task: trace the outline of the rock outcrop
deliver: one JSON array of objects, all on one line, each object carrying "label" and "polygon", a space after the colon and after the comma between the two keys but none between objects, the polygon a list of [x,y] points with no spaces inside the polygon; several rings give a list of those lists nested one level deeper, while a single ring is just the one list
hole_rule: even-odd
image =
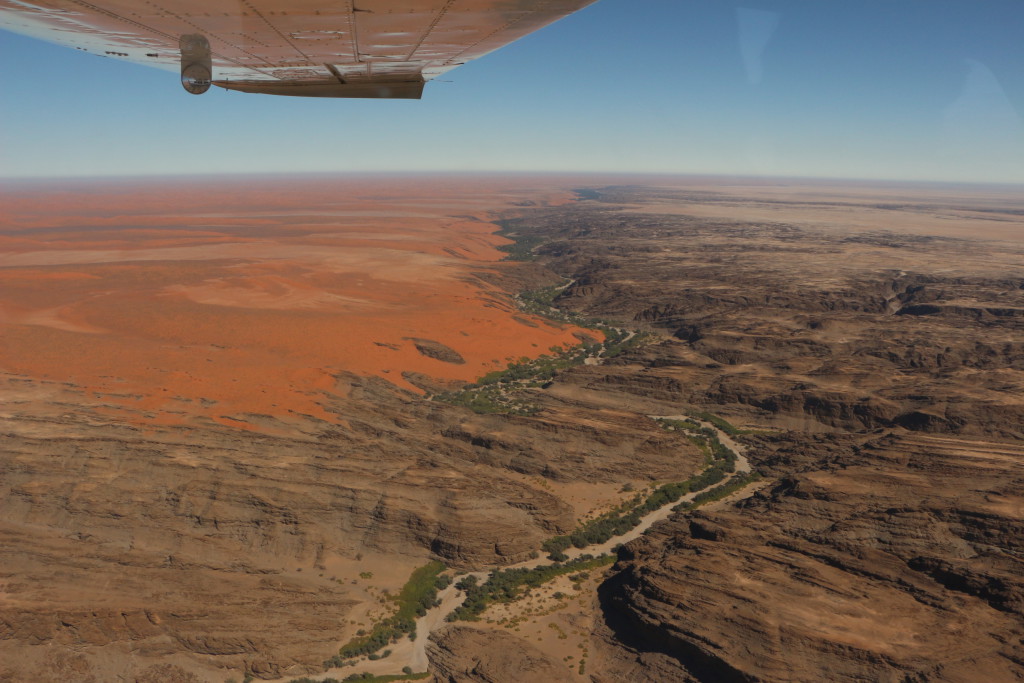
[{"label": "rock outcrop", "polygon": [[555,683],[577,680],[572,672],[567,672],[563,664],[548,657],[528,643],[504,632],[489,630],[485,631],[462,626],[447,628],[431,636],[427,651],[430,662],[430,671],[439,683],[509,683],[513,681],[541,681]]},{"label": "rock outcrop", "polygon": [[444,362],[454,364],[465,364],[465,360],[462,355],[453,349],[435,340],[415,338],[410,338],[418,352],[425,356]]},{"label": "rock outcrop", "polygon": [[[333,395],[289,391],[339,419],[336,424],[294,410],[172,424],[111,418],[151,410],[129,395],[109,404],[71,383],[4,375],[0,488],[0,678],[12,680],[223,680],[225,671],[272,679],[314,673],[388,598],[353,577],[373,574],[357,560],[365,553],[410,567],[434,557],[462,570],[525,560],[547,538],[574,528],[588,492],[683,480],[701,468],[705,456],[682,435],[663,431],[649,416],[709,411],[747,429],[748,458],[765,477],[761,488],[692,513],[676,514],[624,548],[610,576],[573,626],[591,681],[1019,680],[1024,677],[1024,587],[1021,563],[1024,442],[1024,286],[1020,248],[984,235],[1024,216],[966,199],[888,205],[844,195],[810,202],[795,190],[623,188],[587,193],[588,202],[520,210],[503,228],[535,249],[536,261],[465,276],[488,290],[486,306],[511,311],[510,291],[572,280],[555,301],[563,309],[653,333],[659,340],[600,362],[560,371],[549,383],[526,390],[530,415],[476,414],[397,387],[450,390],[457,380],[426,375],[453,371],[465,359],[446,344],[416,337],[416,370],[395,368],[395,383],[338,373]],[[450,627],[431,638],[431,672],[444,681],[581,680],[567,665],[506,630]],[[406,347],[387,341],[370,350],[391,355]]]},{"label": "rock outcrop", "polygon": [[[544,262],[573,281],[556,303],[588,315],[661,330],[672,337],[606,362],[563,374],[552,393],[603,402],[616,394],[624,404],[663,412],[673,405],[695,406],[762,431],[746,437],[749,459],[768,479],[754,495],[672,517],[621,550],[618,564],[601,588],[593,633],[595,682],[629,681],[1020,680],[1024,677],[1024,573],[1017,550],[1024,541],[1024,379],[1019,310],[1024,310],[1019,251],[985,235],[982,219],[956,239],[920,233],[944,228],[940,221],[922,227],[915,207],[886,210],[891,221],[906,221],[908,235],[851,228],[877,207],[844,200],[831,205],[827,229],[800,218],[815,210],[800,200],[771,200],[773,216],[786,215],[791,224],[743,219],[758,210],[734,191],[699,198],[673,189],[613,188],[563,214],[532,214],[515,226],[526,236],[545,234]],[[687,206],[697,215],[722,201],[734,202],[735,221],[685,215]],[[965,215],[969,207],[928,207],[929,215]],[[968,266],[961,263],[965,252],[979,257]],[[1021,220],[1007,209],[1006,221]]]},{"label": "rock outcrop", "polygon": [[[880,437],[838,448],[839,463],[823,462],[813,450],[805,450],[798,466],[806,471],[785,476],[738,505],[678,516],[622,550],[616,574],[601,588],[609,626],[625,646],[671,656],[681,672],[701,680],[1014,680],[1024,675],[1021,647],[1024,630],[1024,582],[1019,559],[1006,551],[1024,542],[1018,483],[1024,475],[1024,448],[915,435]],[[769,461],[775,457],[767,448],[761,452]]]}]

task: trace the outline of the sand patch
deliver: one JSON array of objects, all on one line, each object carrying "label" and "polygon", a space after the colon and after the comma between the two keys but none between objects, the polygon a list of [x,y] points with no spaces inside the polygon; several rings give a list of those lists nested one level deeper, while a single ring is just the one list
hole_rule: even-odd
[{"label": "sand patch", "polygon": [[[405,389],[422,393],[401,376],[411,371],[443,380],[470,381],[516,358],[537,356],[551,346],[576,344],[578,329],[518,313],[507,294],[479,278],[480,273],[508,267],[487,211],[546,201],[544,192],[507,180],[427,182],[420,178],[407,180],[284,182],[182,188],[141,184],[39,189],[4,195],[6,226],[0,237],[0,369],[22,376],[72,383],[93,397],[100,412],[157,424],[175,424],[197,419],[245,430],[272,431],[270,425],[297,419],[337,424],[342,418],[327,408],[345,373],[380,376]],[[465,362],[453,363],[416,349],[416,339],[430,339]],[[552,195],[560,203],[571,196],[560,189]],[[191,199],[186,205],[174,199],[183,193]]]}]

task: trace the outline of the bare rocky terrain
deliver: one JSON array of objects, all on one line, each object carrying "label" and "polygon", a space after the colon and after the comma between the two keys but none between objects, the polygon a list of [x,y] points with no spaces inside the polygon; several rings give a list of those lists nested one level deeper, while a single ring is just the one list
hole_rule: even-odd
[{"label": "bare rocky terrain", "polygon": [[[758,487],[692,512],[676,513],[621,549],[617,563],[539,630],[512,630],[486,620],[434,632],[427,652],[433,677],[442,681],[1018,680],[1024,676],[1024,575],[1021,556],[1024,509],[1024,203],[1001,189],[805,185],[690,180],[581,190],[578,201],[504,212],[504,232],[532,248],[533,261],[483,266],[472,276],[487,304],[513,317],[512,293],[566,282],[555,307],[651,334],[654,341],[611,358],[561,371],[549,383],[525,390],[531,414],[480,414],[415,393],[459,386],[450,374],[408,371],[400,387],[383,373],[342,372],[319,406],[324,417],[241,413],[238,428],[199,419],[184,425],[138,420],[122,400],[113,419],[106,404],[70,380],[4,375],[0,482],[0,680],[221,681],[247,673],[264,679],[312,674],[359,628],[385,612],[382,589],[394,591],[428,557],[465,570],[523,561],[547,538],[623,498],[622,487],[685,479],[700,468],[703,457],[685,437],[660,429],[649,416],[705,410],[755,432],[741,436],[750,462],[766,477]],[[450,339],[421,328],[405,337],[423,359],[461,371],[467,352]]]},{"label": "bare rocky terrain", "polygon": [[[1019,551],[1024,534],[1024,247],[1020,201],[972,204],[958,195],[880,203],[860,196],[821,197],[770,188],[717,189],[707,192],[625,187],[606,189],[571,212],[527,217],[516,226],[526,235],[543,232],[553,238],[538,250],[554,270],[574,280],[557,304],[585,313],[666,331],[670,338],[597,366],[580,367],[563,376],[554,393],[604,401],[616,391],[628,405],[671,403],[703,407],[742,425],[768,429],[746,439],[748,458],[771,481],[751,496],[670,519],[621,551],[618,563],[600,588],[593,621],[597,653],[590,667],[594,681],[737,680],[1018,680],[1024,676],[1024,567]],[[869,232],[860,227],[864,211],[881,214]],[[718,215],[726,203],[736,218],[705,217],[709,202]],[[751,220],[752,215],[771,213],[773,220]]]},{"label": "bare rocky terrain", "polygon": [[[675,478],[696,471],[700,457],[681,437],[655,431],[644,416],[626,411],[572,406],[533,418],[477,415],[400,391],[381,380],[352,378],[346,398],[332,409],[345,412],[345,428],[325,427],[305,438],[268,436],[221,429],[138,428],[98,423],[79,410],[48,418],[23,419],[33,404],[11,400],[4,426],[3,610],[0,619],[0,642],[20,655],[7,660],[7,676],[31,678],[32,652],[47,662],[54,644],[150,658],[192,654],[221,668],[268,676],[314,668],[334,654],[365,596],[348,582],[359,571],[381,572],[382,561],[400,573],[389,580],[400,586],[410,569],[433,556],[456,568],[501,565],[526,558],[546,537],[572,529],[577,515],[560,491],[563,486]],[[112,669],[98,656],[96,680],[132,673],[123,660]],[[12,398],[21,382],[10,378]]]}]

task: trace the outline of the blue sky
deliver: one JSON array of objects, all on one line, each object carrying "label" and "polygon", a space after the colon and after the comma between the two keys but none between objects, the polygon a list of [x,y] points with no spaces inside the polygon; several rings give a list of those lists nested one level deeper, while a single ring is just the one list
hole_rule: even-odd
[{"label": "blue sky", "polygon": [[423,101],[373,101],[278,98],[212,90],[199,98],[183,92],[175,74],[78,52],[6,33],[0,34],[0,58],[5,67],[0,112],[0,177],[250,172],[476,170],[710,173],[1024,183],[1024,3],[1019,0],[932,1],[872,0],[753,0],[741,3],[701,0],[600,0],[596,4],[491,55],[463,66],[428,86]]}]

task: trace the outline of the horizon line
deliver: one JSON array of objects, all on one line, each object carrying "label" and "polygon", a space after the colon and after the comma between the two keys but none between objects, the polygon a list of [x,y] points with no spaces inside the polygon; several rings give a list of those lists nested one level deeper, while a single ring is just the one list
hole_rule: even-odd
[{"label": "horizon line", "polygon": [[243,171],[194,173],[190,172],[170,173],[66,175],[0,176],[0,183],[27,184],[41,184],[61,182],[103,181],[118,182],[172,180],[215,179],[229,180],[250,178],[353,177],[390,177],[411,176],[457,177],[470,175],[491,177],[514,176],[566,177],[573,176],[606,177],[725,179],[760,181],[790,181],[830,183],[880,183],[889,184],[1024,187],[1024,180],[1015,181],[909,178],[819,176],[802,175],[706,172],[555,170],[532,171],[518,170],[480,170],[476,169],[458,170],[439,170],[312,171]]}]

